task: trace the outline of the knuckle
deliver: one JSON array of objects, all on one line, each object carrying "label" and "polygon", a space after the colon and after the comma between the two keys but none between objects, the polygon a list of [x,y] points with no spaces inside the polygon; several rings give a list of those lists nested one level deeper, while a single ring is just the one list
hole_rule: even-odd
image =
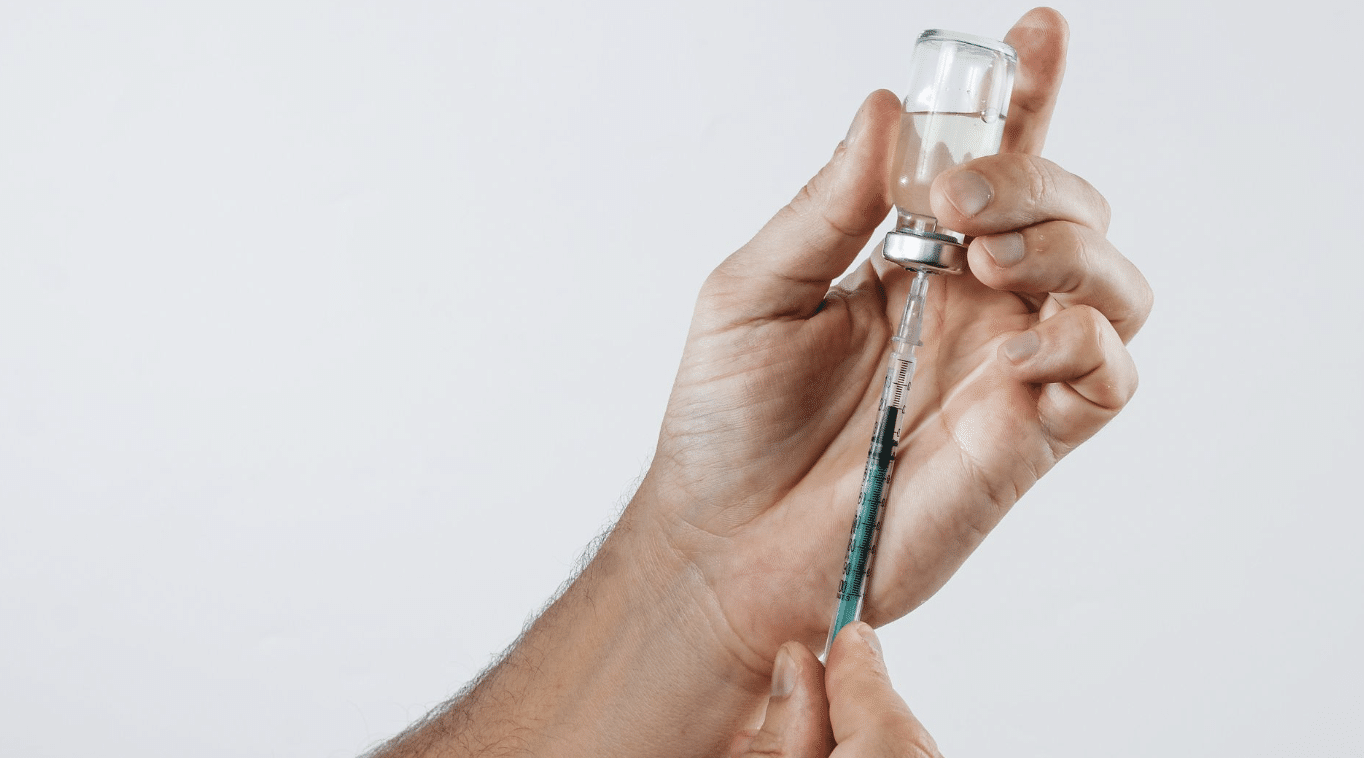
[{"label": "knuckle", "polygon": [[860,238],[862,232],[855,219],[843,218],[846,214],[836,207],[832,196],[831,179],[828,175],[830,169],[826,166],[799,190],[789,203],[778,212],[777,217],[793,222],[812,233],[820,232],[838,238]]},{"label": "knuckle", "polygon": [[1070,222],[1057,221],[1050,224],[1056,236],[1061,238],[1063,247],[1062,255],[1057,256],[1065,260],[1067,253],[1069,257],[1060,273],[1059,280],[1054,284],[1056,293],[1074,293],[1083,286],[1087,273],[1091,270],[1094,253],[1090,242],[1079,226]]},{"label": "knuckle", "polygon": [[1145,322],[1154,308],[1155,295],[1152,287],[1147,279],[1138,272],[1139,283],[1136,308],[1133,318],[1134,326],[1132,330],[1134,334]]},{"label": "knuckle", "polygon": [[733,257],[724,261],[711,271],[702,284],[698,297],[700,304],[713,307],[733,299],[742,292],[744,277],[742,260]]},{"label": "knuckle", "polygon": [[1107,371],[1103,385],[1090,391],[1095,395],[1092,399],[1095,404],[1113,412],[1121,411],[1130,401],[1135,394],[1137,387],[1137,377],[1135,371],[1120,371]]},{"label": "knuckle", "polygon": [[1134,364],[1130,372],[1126,375],[1126,379],[1123,383],[1121,395],[1121,406],[1125,406],[1135,395],[1140,383],[1139,373]]},{"label": "knuckle", "polygon": [[[1072,208],[1073,220],[1092,225],[1100,231],[1106,233],[1111,222],[1112,214],[1111,206],[1106,197],[1086,179],[1067,171],[1051,161],[1037,156],[1020,156],[1024,182],[1031,201],[1036,208]],[[1077,199],[1083,204],[1079,209],[1074,206]],[[1067,203],[1062,194],[1068,194],[1071,198]]]},{"label": "knuckle", "polygon": [[1075,311],[1074,324],[1079,333],[1075,336],[1086,351],[1102,351],[1108,332],[1112,331],[1113,327],[1104,314],[1092,306],[1082,304],[1071,306],[1068,310]]},{"label": "knuckle", "polygon": [[[1106,233],[1110,224],[1112,216],[1111,205],[1105,196],[1085,178],[1067,171],[1054,164],[1049,164],[1050,171],[1058,172],[1066,177],[1066,184],[1074,183],[1083,199],[1086,206],[1085,213],[1092,217],[1092,222],[1099,231]],[[1056,179],[1056,173],[1051,173],[1051,177],[1054,184]]]},{"label": "knuckle", "polygon": [[818,204],[818,190],[815,185],[819,182],[821,176],[817,175],[803,186],[781,212],[799,218],[806,218]]},{"label": "knuckle", "polygon": [[1111,413],[1115,413],[1121,410],[1131,396],[1126,393],[1124,383],[1109,381],[1099,387],[1089,390],[1092,396],[1091,401],[1097,406]]},{"label": "knuckle", "polygon": [[1111,223],[1112,213],[1111,205],[1104,196],[1096,192],[1096,196],[1098,200],[1100,226],[1100,230],[1106,233]]},{"label": "knuckle", "polygon": [[1024,155],[1020,165],[1023,182],[1028,194],[1029,202],[1036,207],[1045,207],[1050,199],[1055,193],[1055,181],[1048,166],[1043,163],[1043,159],[1029,155]]},{"label": "knuckle", "polygon": [[1136,393],[1138,379],[1135,365],[1120,338],[1114,326],[1103,313],[1089,306],[1081,305],[1067,309],[1078,312],[1074,322],[1078,331],[1076,347],[1080,355],[1088,357],[1080,362],[1091,367],[1088,375],[1093,376],[1086,393],[1095,404],[1113,411],[1122,410]]},{"label": "knuckle", "polygon": [[1112,321],[1117,329],[1123,342],[1127,343],[1136,335],[1145,324],[1152,310],[1154,302],[1154,294],[1150,286],[1143,278],[1128,299],[1128,307],[1123,311],[1113,315]]},{"label": "knuckle", "polygon": [[1103,194],[1088,181],[1081,177],[1075,177],[1087,190],[1093,203],[1098,224],[1101,231],[1106,232],[1111,222],[1112,214],[1111,204]]}]

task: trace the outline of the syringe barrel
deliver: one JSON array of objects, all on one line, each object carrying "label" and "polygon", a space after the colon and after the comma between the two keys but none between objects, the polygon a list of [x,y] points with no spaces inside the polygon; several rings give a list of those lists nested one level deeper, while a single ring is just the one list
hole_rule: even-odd
[{"label": "syringe barrel", "polygon": [[903,415],[900,407],[886,402],[889,396],[903,394],[901,386],[892,383],[891,377],[912,375],[913,361],[892,358],[860,491],[858,507],[851,531],[835,608],[825,648],[826,656],[839,630],[847,624],[861,617],[867,583],[879,538],[886,497]]},{"label": "syringe barrel", "polygon": [[916,367],[915,347],[919,346],[929,274],[920,271],[912,283],[900,323],[894,336],[870,447],[834,610],[824,652],[826,656],[839,630],[848,623],[860,618],[878,542],[910,388]]}]

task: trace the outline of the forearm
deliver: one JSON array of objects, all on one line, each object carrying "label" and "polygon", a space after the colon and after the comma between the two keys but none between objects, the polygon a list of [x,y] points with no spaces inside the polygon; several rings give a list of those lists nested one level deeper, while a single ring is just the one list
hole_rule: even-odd
[{"label": "forearm", "polygon": [[507,656],[458,700],[378,753],[386,758],[414,756],[552,755],[711,756],[721,753],[735,732],[750,722],[766,693],[768,673],[740,665],[724,645],[698,580],[688,565],[657,542],[657,530],[633,527],[636,501],[584,571],[524,634]]}]

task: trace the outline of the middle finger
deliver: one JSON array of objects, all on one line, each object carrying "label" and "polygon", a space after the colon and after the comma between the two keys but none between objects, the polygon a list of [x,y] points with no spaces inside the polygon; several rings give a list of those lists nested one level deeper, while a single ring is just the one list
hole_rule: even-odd
[{"label": "middle finger", "polygon": [[1129,341],[1144,323],[1151,309],[1152,290],[1141,272],[1100,233],[1088,227],[1065,221],[1050,221],[1017,230],[974,238],[967,252],[970,271],[980,281],[993,289],[1029,295],[1035,306],[1051,296],[1062,306],[1085,305],[1093,307],[1108,319],[1124,342]]}]

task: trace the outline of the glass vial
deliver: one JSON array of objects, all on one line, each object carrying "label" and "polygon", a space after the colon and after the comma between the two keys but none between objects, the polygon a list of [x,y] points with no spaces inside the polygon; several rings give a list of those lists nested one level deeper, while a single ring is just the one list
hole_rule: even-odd
[{"label": "glass vial", "polygon": [[912,52],[909,90],[904,100],[900,132],[893,164],[892,198],[897,212],[897,229],[889,234],[882,251],[887,259],[914,270],[960,273],[965,267],[965,235],[938,225],[930,206],[929,191],[934,178],[948,168],[972,159],[997,153],[1001,144],[1017,61],[1015,50],[1005,43],[976,36],[940,30],[927,30],[920,35]]}]

